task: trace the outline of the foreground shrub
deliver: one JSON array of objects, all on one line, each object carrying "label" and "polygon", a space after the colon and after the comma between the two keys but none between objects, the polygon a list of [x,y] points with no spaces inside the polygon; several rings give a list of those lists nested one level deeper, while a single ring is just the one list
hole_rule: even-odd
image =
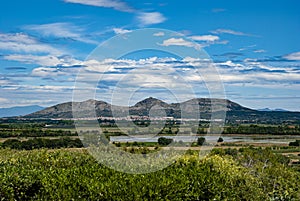
[{"label": "foreground shrub", "polygon": [[[263,168],[265,163],[262,155],[257,156],[256,150],[244,150],[234,157],[227,155],[222,156],[213,154],[200,160],[197,153],[193,152],[176,160],[174,164],[165,169],[154,173],[134,175],[117,172],[98,163],[84,150],[43,150],[21,151],[2,149],[0,153],[0,200],[273,200],[300,200],[298,187],[299,173],[293,171],[283,164],[271,159],[267,167]],[[253,157],[252,165],[246,167],[247,156]]]}]

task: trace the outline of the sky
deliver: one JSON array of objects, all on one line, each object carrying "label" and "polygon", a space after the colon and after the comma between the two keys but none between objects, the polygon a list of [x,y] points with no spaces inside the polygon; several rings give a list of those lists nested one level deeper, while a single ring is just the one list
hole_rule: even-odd
[{"label": "sky", "polygon": [[[269,1],[247,0],[241,1],[233,0],[187,1],[171,0],[167,1],[157,0],[152,1],[116,0],[12,0],[1,2],[0,12],[0,107],[6,107],[32,105],[48,106],[72,100],[74,89],[78,84],[82,73],[90,76],[102,74],[102,82],[90,85],[85,78],[86,85],[79,84],[82,93],[85,89],[96,92],[95,98],[108,101],[113,94],[117,97],[118,93],[111,93],[119,83],[122,94],[133,93],[134,86],[144,86],[138,93],[131,94],[135,101],[149,94],[170,102],[172,94],[160,88],[169,87],[181,96],[180,100],[191,98],[187,93],[188,86],[197,91],[196,97],[208,97],[210,89],[200,77],[195,76],[195,71],[191,71],[191,66],[197,66],[197,59],[187,54],[191,49],[195,49],[211,60],[218,72],[218,80],[223,83],[225,97],[244,106],[256,109],[267,108],[280,108],[293,111],[300,111],[300,0],[285,0]],[[156,40],[157,47],[171,48],[182,48],[184,58],[167,52],[151,51],[133,52],[118,58],[112,57],[116,51],[123,48],[126,38],[135,34],[137,30],[155,30],[167,30],[153,32],[151,41],[145,36],[139,41],[135,38],[136,43],[148,45]],[[111,52],[104,58],[94,54],[105,50],[103,44],[113,47]],[[112,37],[124,40],[119,43],[113,42]],[[89,94],[82,94],[81,99],[89,99]],[[182,82],[175,81],[179,76]],[[93,86],[97,89],[86,89]]]}]

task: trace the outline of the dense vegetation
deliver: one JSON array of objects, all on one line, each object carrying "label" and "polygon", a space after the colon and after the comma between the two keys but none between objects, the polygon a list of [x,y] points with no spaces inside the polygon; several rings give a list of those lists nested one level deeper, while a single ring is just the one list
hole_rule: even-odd
[{"label": "dense vegetation", "polygon": [[[298,124],[297,126],[291,125],[257,125],[254,124],[250,125],[234,125],[228,126],[230,125],[225,126],[222,134],[263,134],[282,135],[300,135],[300,127]],[[206,134],[208,130],[208,124],[204,125],[200,125],[198,129],[195,127],[191,128],[193,133],[202,134]]]},{"label": "dense vegetation", "polygon": [[48,137],[67,136],[74,136],[79,135],[75,132],[71,132],[70,130],[64,130],[60,129],[58,130],[50,129],[32,128],[0,128],[0,138],[19,137]]},{"label": "dense vegetation", "polygon": [[297,141],[291,142],[290,141],[289,146],[300,146],[300,140],[295,140]]},{"label": "dense vegetation", "polygon": [[[176,160],[172,165],[165,169],[154,173],[134,175],[117,172],[98,163],[83,149],[69,149],[82,147],[82,142],[74,137],[67,137],[77,135],[72,121],[56,120],[24,121],[20,123],[8,119],[0,124],[0,138],[2,138],[0,145],[0,200],[296,200],[300,200],[300,191],[298,185],[300,177],[299,154],[300,140],[292,141],[289,146],[266,148],[214,149],[211,154],[203,159],[199,159],[198,151],[188,151],[188,154]],[[233,124],[225,126],[223,134],[275,134],[300,135],[300,125],[261,125]],[[148,153],[163,149],[169,144],[173,142],[175,146],[186,147],[186,143],[174,141],[168,138],[160,137],[157,142],[114,142],[113,144],[123,150],[135,154],[143,154],[146,158]],[[101,126],[106,137],[118,135],[124,135],[114,122],[104,121]],[[178,133],[180,122],[169,121],[161,131],[155,129],[154,132],[164,135],[173,135]],[[183,134],[195,133],[202,134],[207,133],[208,123],[202,122],[199,128],[192,128],[184,127]],[[203,136],[198,136],[198,141],[191,144],[192,148],[208,144]],[[148,123],[138,122],[139,129],[147,131]],[[79,134],[93,135],[99,131],[79,131]],[[280,155],[285,152],[294,154],[288,158]],[[131,129],[129,133],[134,134],[138,131]],[[219,138],[218,142],[223,142],[223,138]],[[223,145],[229,147],[229,142]]]},{"label": "dense vegetation", "polygon": [[168,145],[172,143],[173,141],[173,139],[165,138],[166,137],[162,137],[158,138],[158,144],[161,145]]},{"label": "dense vegetation", "polygon": [[9,139],[0,144],[0,147],[13,149],[17,149],[21,150],[23,149],[28,150],[44,148],[54,149],[55,148],[80,148],[84,147],[80,139],[73,139],[66,137],[64,138],[55,139],[37,138],[31,139],[24,141],[20,141],[16,139]]},{"label": "dense vegetation", "polygon": [[282,135],[287,134],[291,135],[296,134],[300,135],[300,126],[291,126],[287,125],[283,126],[282,125],[274,126],[268,126],[250,125],[241,125],[237,126],[229,126],[224,128],[223,134],[267,134]]},{"label": "dense vegetation", "polygon": [[192,152],[178,159],[170,167],[154,173],[134,175],[117,172],[97,163],[92,157],[82,150],[75,151],[63,150],[47,151],[49,150],[16,151],[4,149],[0,150],[0,200],[300,200],[300,193],[298,184],[300,174],[287,166],[287,160],[282,156],[273,154],[270,150],[244,148],[239,151],[216,150],[204,159],[199,159],[197,152]]}]

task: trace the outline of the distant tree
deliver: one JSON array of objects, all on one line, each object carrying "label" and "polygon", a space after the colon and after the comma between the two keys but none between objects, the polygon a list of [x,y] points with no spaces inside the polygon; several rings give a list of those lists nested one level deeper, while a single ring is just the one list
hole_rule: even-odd
[{"label": "distant tree", "polygon": [[300,146],[300,140],[295,140],[297,141],[291,142],[290,141],[289,146]]},{"label": "distant tree", "polygon": [[197,130],[197,134],[206,134],[206,132],[204,128],[200,128]]},{"label": "distant tree", "polygon": [[158,140],[158,144],[161,145],[165,145],[163,146],[168,145],[173,142],[173,139],[162,137],[161,136]]},{"label": "distant tree", "polygon": [[197,145],[200,146],[204,145],[206,141],[207,140],[203,137],[199,137],[197,140]]},{"label": "distant tree", "polygon": [[19,149],[21,148],[22,144],[19,140],[13,139],[9,139],[5,141],[4,141],[2,145],[4,148]]}]

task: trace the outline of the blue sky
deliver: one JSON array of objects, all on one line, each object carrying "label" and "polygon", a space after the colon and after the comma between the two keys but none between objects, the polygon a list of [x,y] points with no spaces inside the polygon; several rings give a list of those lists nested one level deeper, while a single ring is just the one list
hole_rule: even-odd
[{"label": "blue sky", "polygon": [[[5,107],[36,104],[46,106],[72,100],[72,91],[77,74],[83,67],[95,68],[94,63],[86,59],[97,46],[117,34],[127,34],[136,29],[149,28],[156,28],[172,30],[183,34],[186,39],[193,40],[205,50],[214,62],[219,71],[225,89],[226,97],[248,107],[255,108],[282,108],[296,111],[300,111],[300,97],[299,93],[300,85],[300,4],[299,0],[257,1],[215,0],[179,1],[175,0],[169,1],[76,0],[13,0],[2,2],[0,12],[0,107]],[[132,55],[120,65],[120,61],[107,61],[110,65],[115,64],[114,71],[105,78],[105,88],[110,89],[115,82],[114,78],[117,69],[126,68],[151,62],[161,65],[174,62],[172,56],[153,52]],[[164,40],[169,45],[189,45],[181,40],[170,36]],[[101,94],[101,85],[98,90]]]}]

